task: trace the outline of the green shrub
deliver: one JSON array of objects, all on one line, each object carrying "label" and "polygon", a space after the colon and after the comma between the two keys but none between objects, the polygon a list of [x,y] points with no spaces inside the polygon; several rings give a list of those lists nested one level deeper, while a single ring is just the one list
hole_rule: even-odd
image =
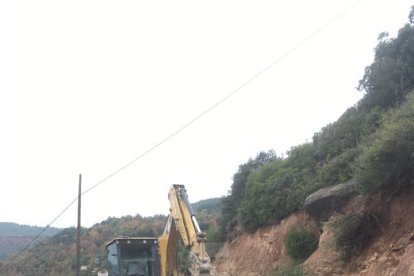
[{"label": "green shrub", "polygon": [[287,250],[288,255],[296,261],[304,261],[317,249],[318,245],[318,240],[312,233],[305,229],[292,229],[288,231],[285,237],[284,243]]},{"label": "green shrub", "polygon": [[320,183],[319,188],[330,186],[340,183],[346,182],[353,177],[353,165],[355,160],[361,151],[356,148],[352,148],[344,151],[343,153],[328,161],[320,167],[318,173],[318,177],[317,182]]},{"label": "green shrub", "polygon": [[341,260],[347,261],[351,259],[352,257],[357,256],[361,253],[363,246],[368,242],[370,238],[372,233],[372,229],[371,216],[368,214],[348,214],[340,217],[328,223],[327,226],[333,229],[334,231],[333,239],[335,248],[340,254]]},{"label": "green shrub", "polygon": [[396,188],[400,186],[414,183],[414,95],[412,94],[407,97],[407,101],[401,107],[389,115],[383,126],[377,134],[373,141],[364,147],[362,153],[358,159],[355,171],[355,176],[359,190],[364,194],[383,188]]}]

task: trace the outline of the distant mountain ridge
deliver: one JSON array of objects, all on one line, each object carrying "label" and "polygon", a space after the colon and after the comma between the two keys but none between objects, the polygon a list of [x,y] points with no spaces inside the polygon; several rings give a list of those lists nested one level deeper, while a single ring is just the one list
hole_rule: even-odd
[{"label": "distant mountain ridge", "polygon": [[[27,236],[33,236],[37,235],[42,231],[44,227],[34,226],[25,225],[21,225],[16,223],[8,222],[0,222],[0,237],[7,237],[14,236],[12,237]],[[61,229],[54,227],[50,227],[41,235],[47,236],[51,236],[55,234],[61,230]]]},{"label": "distant mountain ridge", "polygon": [[212,213],[217,212],[220,210],[223,198],[212,198],[208,199],[205,199],[191,204],[192,207],[195,213],[199,212],[203,210],[205,210],[209,213]]},{"label": "distant mountain ridge", "polygon": [[[36,236],[43,230],[43,227],[25,225],[21,225],[16,223],[6,222],[0,222],[0,261],[5,259],[9,256],[11,256],[16,253],[23,248]],[[50,227],[42,234],[43,238],[37,240],[40,241],[46,237],[50,237],[62,230],[54,227]]]}]

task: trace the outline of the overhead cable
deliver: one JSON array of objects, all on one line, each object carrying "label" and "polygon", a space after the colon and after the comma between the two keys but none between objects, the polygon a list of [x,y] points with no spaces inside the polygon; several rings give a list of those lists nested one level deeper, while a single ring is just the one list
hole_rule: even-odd
[{"label": "overhead cable", "polygon": [[[233,96],[249,84],[258,78],[274,66],[290,55],[329,26],[347,13],[358,4],[365,0],[357,0],[343,10],[320,27],[300,41],[280,56],[257,73],[220,99],[208,108],[200,113],[176,130],[133,159],[108,175],[94,185],[82,192],[83,195],[93,190],[124,170],[156,149],[193,124]],[[76,202],[78,197],[76,197],[37,235],[21,250],[13,257],[0,269],[0,273],[4,271],[8,265],[20,256],[25,251],[54,223]]]}]

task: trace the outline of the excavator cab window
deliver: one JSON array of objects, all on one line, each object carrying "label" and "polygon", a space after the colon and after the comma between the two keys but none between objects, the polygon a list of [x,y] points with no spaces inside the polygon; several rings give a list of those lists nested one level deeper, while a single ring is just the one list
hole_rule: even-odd
[{"label": "excavator cab window", "polygon": [[107,244],[107,250],[108,270],[110,276],[159,276],[160,274],[159,268],[158,241],[156,238],[117,238]]}]

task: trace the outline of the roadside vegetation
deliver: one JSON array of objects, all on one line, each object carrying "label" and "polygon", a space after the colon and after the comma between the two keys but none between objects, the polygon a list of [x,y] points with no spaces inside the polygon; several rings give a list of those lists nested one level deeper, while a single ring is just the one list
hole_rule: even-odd
[{"label": "roadside vegetation", "polygon": [[249,232],[276,222],[302,207],[306,197],[321,188],[341,183],[353,178],[357,180],[358,190],[364,195],[387,187],[390,194],[404,186],[413,184],[414,172],[414,7],[410,13],[408,23],[400,29],[396,38],[390,38],[386,32],[379,35],[373,63],[367,67],[358,87],[364,96],[355,106],[351,107],[335,122],[327,125],[314,135],[312,141],[292,148],[285,157],[277,156],[273,150],[261,152],[240,166],[234,176],[230,192],[223,200],[220,229],[222,237],[232,238],[231,232],[240,224],[242,231]]}]

